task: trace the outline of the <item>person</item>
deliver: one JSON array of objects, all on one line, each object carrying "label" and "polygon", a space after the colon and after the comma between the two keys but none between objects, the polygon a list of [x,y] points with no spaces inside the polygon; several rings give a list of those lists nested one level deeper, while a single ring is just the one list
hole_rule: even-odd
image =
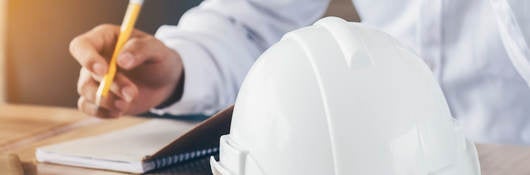
[{"label": "person", "polygon": [[[118,57],[119,72],[111,89],[113,95],[103,101],[100,107],[94,104],[96,89],[107,68],[107,61],[119,34],[119,27],[115,25],[100,25],[72,40],[70,47],[71,54],[82,66],[78,83],[78,108],[88,114],[105,118],[112,118],[127,114],[136,114],[147,111],[159,114],[171,114],[175,115],[195,113],[210,115],[234,102],[240,85],[248,70],[261,53],[278,40],[285,33],[310,24],[321,18],[330,0],[206,0],[196,7],[186,12],[176,26],[161,26],[154,36],[136,30]],[[454,116],[458,120],[467,136],[478,142],[492,142],[530,144],[530,90],[528,85],[530,77],[529,51],[526,43],[530,34],[529,1],[523,0],[379,0],[353,0],[363,24],[373,26],[392,35],[419,54],[429,66],[442,87]]]}]

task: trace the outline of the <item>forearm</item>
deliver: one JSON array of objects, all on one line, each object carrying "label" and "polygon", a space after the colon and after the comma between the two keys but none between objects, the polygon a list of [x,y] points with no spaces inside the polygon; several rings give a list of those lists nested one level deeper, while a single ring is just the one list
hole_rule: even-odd
[{"label": "forearm", "polygon": [[[280,39],[284,33],[310,23],[319,18],[327,5],[327,1],[294,1],[290,4],[283,4],[272,1],[265,1],[261,4],[252,3],[248,1],[238,0],[240,1],[207,1],[200,6],[186,13],[180,21],[178,26],[163,26],[158,31],[156,37],[163,41],[167,46],[175,50],[181,55],[185,71],[185,75],[183,87],[183,93],[179,102],[162,110],[153,110],[153,112],[160,113],[182,114],[191,113],[202,113],[208,115],[234,102],[241,83],[250,67],[260,54],[273,43]],[[263,4],[271,4],[271,6],[263,6]],[[278,6],[285,8],[276,8]],[[297,5],[294,4],[305,2]]]}]

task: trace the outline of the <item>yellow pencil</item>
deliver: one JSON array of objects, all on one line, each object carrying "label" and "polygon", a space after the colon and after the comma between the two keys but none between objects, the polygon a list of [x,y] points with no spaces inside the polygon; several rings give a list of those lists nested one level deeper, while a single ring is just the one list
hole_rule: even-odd
[{"label": "yellow pencil", "polygon": [[99,107],[102,99],[107,97],[113,80],[117,72],[117,58],[122,48],[126,42],[129,38],[134,28],[135,23],[140,12],[142,4],[143,4],[143,0],[130,0],[125,16],[121,25],[120,32],[113,54],[109,63],[109,67],[108,71],[102,80],[98,88],[96,95],[96,103]]}]

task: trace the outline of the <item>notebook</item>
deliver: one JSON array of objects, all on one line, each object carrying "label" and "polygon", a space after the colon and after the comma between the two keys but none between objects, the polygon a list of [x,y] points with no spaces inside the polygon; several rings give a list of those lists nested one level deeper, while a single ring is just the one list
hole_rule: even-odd
[{"label": "notebook", "polygon": [[152,119],[143,123],[124,129],[100,135],[73,140],[57,144],[36,148],[36,159],[40,162],[46,162],[74,166],[109,170],[133,173],[144,173],[159,168],[181,163],[218,153],[219,137],[228,133],[231,119],[232,107],[230,107],[221,112],[198,124],[189,122],[185,122],[166,119]]}]

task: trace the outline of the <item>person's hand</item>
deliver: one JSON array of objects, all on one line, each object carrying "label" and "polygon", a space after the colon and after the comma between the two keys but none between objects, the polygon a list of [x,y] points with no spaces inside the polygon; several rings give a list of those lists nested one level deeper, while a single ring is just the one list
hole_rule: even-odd
[{"label": "person's hand", "polygon": [[78,100],[78,108],[83,112],[95,116],[103,118],[112,118],[120,116],[124,114],[135,114],[147,111],[147,110],[160,104],[173,93],[176,88],[183,71],[182,62],[179,55],[173,50],[167,47],[153,36],[137,30],[133,32],[130,38],[123,48],[117,59],[119,70],[115,77],[107,98],[102,99],[99,108],[95,103],[97,89],[102,78],[106,73],[108,69],[108,62],[114,49],[119,34],[120,26],[108,25],[98,26],[84,34],[78,36],[71,41],[69,50],[72,55],[82,66],[77,86],[77,89],[80,96]]}]

